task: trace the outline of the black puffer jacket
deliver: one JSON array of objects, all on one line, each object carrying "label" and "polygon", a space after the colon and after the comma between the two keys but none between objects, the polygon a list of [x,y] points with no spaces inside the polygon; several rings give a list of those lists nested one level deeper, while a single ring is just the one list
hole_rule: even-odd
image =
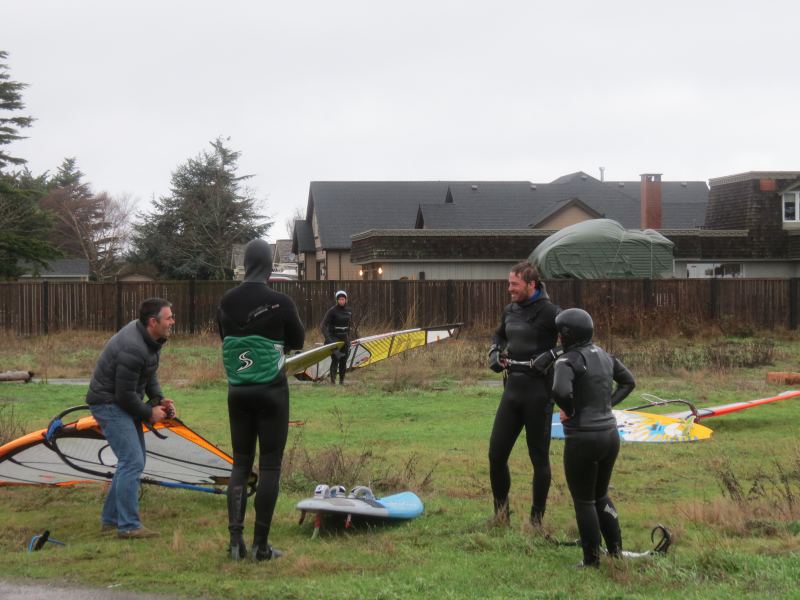
[{"label": "black puffer jacket", "polygon": [[[86,402],[91,405],[115,403],[134,417],[143,420],[150,420],[152,413],[152,406],[159,404],[164,397],[155,373],[158,368],[160,351],[166,340],[154,340],[138,319],[127,324],[108,341],[101,353],[92,376],[86,398]],[[145,393],[150,400],[150,405],[144,402]]]}]

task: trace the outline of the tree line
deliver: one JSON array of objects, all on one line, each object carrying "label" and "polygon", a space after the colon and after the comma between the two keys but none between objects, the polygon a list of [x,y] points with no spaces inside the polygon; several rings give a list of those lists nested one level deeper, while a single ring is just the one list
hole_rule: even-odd
[{"label": "tree line", "polygon": [[0,280],[14,280],[27,273],[36,274],[57,258],[79,258],[88,260],[91,280],[113,280],[125,264],[134,270],[144,269],[160,279],[229,279],[233,276],[230,263],[232,246],[265,236],[272,224],[264,215],[265,206],[245,184],[250,175],[238,175],[239,153],[228,146],[229,140],[219,137],[210,142],[210,148],[178,165],[172,173],[169,193],[153,200],[149,211],[136,211],[130,195],[95,192],[75,157],[66,157],[54,172],[32,173],[25,158],[13,155],[10,147],[36,119],[24,113],[23,92],[27,84],[12,80],[7,63],[8,53],[0,49]]}]

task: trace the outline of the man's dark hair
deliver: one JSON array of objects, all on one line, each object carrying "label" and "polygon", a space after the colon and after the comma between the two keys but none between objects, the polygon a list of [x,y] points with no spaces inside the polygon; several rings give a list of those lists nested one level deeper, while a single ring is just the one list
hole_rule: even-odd
[{"label": "man's dark hair", "polygon": [[518,277],[527,283],[536,282],[537,284],[540,280],[540,274],[537,267],[526,261],[518,263],[511,268],[511,273],[514,273]]},{"label": "man's dark hair", "polygon": [[172,305],[169,301],[159,298],[151,298],[143,301],[139,308],[139,321],[146,327],[148,324],[149,318],[153,317],[158,318],[162,308],[165,307],[171,307]]}]

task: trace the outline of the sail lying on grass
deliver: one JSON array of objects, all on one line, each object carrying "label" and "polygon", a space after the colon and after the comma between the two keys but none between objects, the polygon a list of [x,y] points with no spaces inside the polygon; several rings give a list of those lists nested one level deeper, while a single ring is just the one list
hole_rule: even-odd
[{"label": "sail lying on grass", "polygon": [[[95,419],[89,415],[64,425],[62,418],[68,413],[89,408],[84,406],[67,410],[54,419],[48,427],[25,435],[0,447],[0,486],[21,485],[40,485],[65,486],[83,483],[108,481],[114,476],[117,460]],[[230,479],[232,460],[230,456],[193,431],[178,419],[169,419],[144,430],[147,455],[145,470],[141,477],[143,483],[217,493],[222,492]],[[250,484],[254,486],[256,475],[252,474]]]},{"label": "sail lying on grass", "polygon": [[[429,345],[441,341],[457,337],[461,327],[462,323],[439,326],[409,329],[370,336],[357,339],[350,342],[347,363],[347,371],[368,366],[411,349]],[[331,362],[329,351],[326,356],[316,363],[302,370],[295,370],[294,374],[298,379],[316,381],[329,377]]]}]

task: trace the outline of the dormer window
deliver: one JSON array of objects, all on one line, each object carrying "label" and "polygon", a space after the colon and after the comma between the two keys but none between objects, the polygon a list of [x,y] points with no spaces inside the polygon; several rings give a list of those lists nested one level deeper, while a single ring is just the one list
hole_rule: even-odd
[{"label": "dormer window", "polygon": [[800,222],[800,191],[791,191],[782,193],[783,203],[783,223],[796,223]]}]

